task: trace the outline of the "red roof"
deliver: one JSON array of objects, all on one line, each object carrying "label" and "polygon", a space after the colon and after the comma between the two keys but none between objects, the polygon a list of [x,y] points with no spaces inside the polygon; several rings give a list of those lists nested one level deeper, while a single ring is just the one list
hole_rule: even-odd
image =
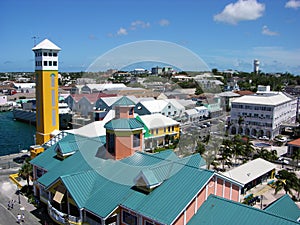
[{"label": "red roof", "polygon": [[242,96],[246,95],[250,95],[254,94],[254,92],[247,90],[243,90],[239,91],[234,91],[234,93],[240,94]]},{"label": "red roof", "polygon": [[297,139],[296,139],[292,141],[288,142],[288,146],[289,145],[299,146],[300,148],[300,138],[299,138]]},{"label": "red roof", "polygon": [[117,96],[116,94],[112,94],[100,93],[92,93],[90,94],[73,94],[71,95],[74,100],[78,102],[78,101],[84,97],[90,102],[92,103],[96,102],[99,98],[108,97],[113,97]]}]

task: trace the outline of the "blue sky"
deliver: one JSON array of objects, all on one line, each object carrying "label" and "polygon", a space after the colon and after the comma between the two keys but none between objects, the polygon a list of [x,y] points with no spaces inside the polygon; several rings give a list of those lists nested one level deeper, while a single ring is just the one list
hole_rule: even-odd
[{"label": "blue sky", "polygon": [[[16,0],[1,0],[0,5],[0,24],[1,28],[0,43],[0,71],[34,71],[34,56],[32,50],[35,35],[37,43],[47,38],[56,44],[61,48],[59,66],[59,71],[85,71],[100,56],[114,49],[129,43],[150,40],[154,40],[173,43],[189,50],[198,56],[207,64],[210,69],[215,68],[222,70],[230,69],[249,72],[253,71],[253,59],[259,59],[262,72],[289,72],[300,76],[300,44],[298,40],[300,35],[300,0],[184,0],[153,0],[149,1],[139,0],[53,0],[49,1],[31,0],[22,1]],[[141,59],[144,51],[140,51]],[[156,52],[160,54],[159,47]],[[185,59],[179,63],[184,64]]]}]

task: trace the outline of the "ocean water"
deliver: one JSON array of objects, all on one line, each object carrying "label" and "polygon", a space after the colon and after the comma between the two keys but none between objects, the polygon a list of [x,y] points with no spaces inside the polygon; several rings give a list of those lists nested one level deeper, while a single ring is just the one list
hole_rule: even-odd
[{"label": "ocean water", "polygon": [[20,150],[27,149],[29,149],[30,146],[34,144],[34,135],[36,130],[35,125],[32,125],[28,123],[21,122],[14,120],[12,112],[0,112],[0,156],[16,153],[20,152]]}]

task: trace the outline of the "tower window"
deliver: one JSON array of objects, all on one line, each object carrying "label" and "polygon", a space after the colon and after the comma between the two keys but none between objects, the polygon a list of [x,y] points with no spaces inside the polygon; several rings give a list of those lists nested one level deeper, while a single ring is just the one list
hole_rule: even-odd
[{"label": "tower window", "polygon": [[53,66],[57,66],[57,61],[53,61]]},{"label": "tower window", "polygon": [[57,57],[57,53],[53,53],[53,57]]},{"label": "tower window", "polygon": [[52,66],[52,61],[49,61],[49,66]]},{"label": "tower window", "polygon": [[44,51],[43,56],[47,56],[47,52],[45,52]]},{"label": "tower window", "polygon": [[136,133],[138,134],[134,134],[133,137],[133,147],[136,148],[134,147],[139,147],[140,145],[140,133]]},{"label": "tower window", "polygon": [[51,74],[51,87],[55,87],[55,74]]},{"label": "tower window", "polygon": [[47,61],[44,61],[44,66],[47,66]]},{"label": "tower window", "polygon": [[107,133],[107,145],[108,143],[107,149],[110,154],[115,155],[115,134],[113,133]]},{"label": "tower window", "polygon": [[51,56],[52,58],[52,53],[50,52],[49,51],[48,56]]}]

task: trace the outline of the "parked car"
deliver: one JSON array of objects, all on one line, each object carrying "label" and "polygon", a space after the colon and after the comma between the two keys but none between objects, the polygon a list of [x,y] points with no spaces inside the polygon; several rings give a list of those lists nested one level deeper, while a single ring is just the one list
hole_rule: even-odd
[{"label": "parked car", "polygon": [[16,157],[12,159],[14,160],[13,161],[19,164],[21,164],[26,160],[24,158],[20,157]]},{"label": "parked car", "polygon": [[261,136],[263,137],[259,137],[259,140],[268,140],[270,139],[266,136]]}]

